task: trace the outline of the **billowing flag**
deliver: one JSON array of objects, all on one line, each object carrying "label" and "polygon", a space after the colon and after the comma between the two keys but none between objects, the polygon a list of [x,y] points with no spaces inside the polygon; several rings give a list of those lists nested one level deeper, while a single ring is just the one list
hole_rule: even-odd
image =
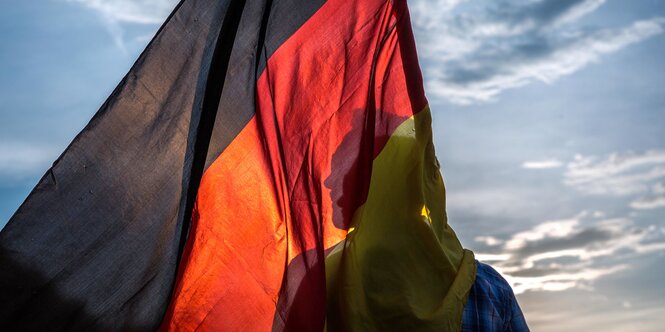
[{"label": "billowing flag", "polygon": [[45,330],[205,330],[234,331],[459,330],[463,306],[476,274],[473,254],[463,249],[446,220],[444,188],[432,143],[430,118],[405,0],[322,1],[270,0],[183,0],[98,113],[50,169],[0,234],[0,329]]}]

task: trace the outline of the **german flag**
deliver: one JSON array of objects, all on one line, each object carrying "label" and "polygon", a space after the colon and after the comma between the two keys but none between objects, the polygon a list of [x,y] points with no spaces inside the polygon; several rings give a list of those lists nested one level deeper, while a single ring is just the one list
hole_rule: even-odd
[{"label": "german flag", "polygon": [[463,249],[446,220],[444,188],[432,142],[431,122],[405,0],[183,0],[93,119],[52,166],[0,234],[0,330],[50,330],[299,331],[460,330],[462,310],[476,273],[472,252]]}]

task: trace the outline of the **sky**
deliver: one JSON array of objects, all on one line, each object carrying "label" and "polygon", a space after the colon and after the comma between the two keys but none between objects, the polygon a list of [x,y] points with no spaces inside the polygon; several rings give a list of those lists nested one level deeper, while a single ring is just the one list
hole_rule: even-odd
[{"label": "sky", "polygon": [[[494,266],[512,284],[532,331],[663,331],[665,316],[665,168],[665,0],[409,0],[421,66],[433,115],[435,144],[447,187],[449,219],[465,247],[474,251],[479,259]],[[0,3],[0,228],[8,220],[45,171],[92,116],[127,71],[174,6],[174,0],[38,0]]]}]

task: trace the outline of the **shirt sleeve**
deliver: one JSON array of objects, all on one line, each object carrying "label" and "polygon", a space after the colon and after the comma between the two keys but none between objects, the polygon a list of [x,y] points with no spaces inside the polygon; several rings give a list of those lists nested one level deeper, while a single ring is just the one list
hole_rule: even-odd
[{"label": "shirt sleeve", "polygon": [[519,332],[530,331],[515,295],[509,283],[494,269],[490,266],[480,262],[476,262],[477,266],[476,279],[469,293],[462,317],[462,321],[461,332]]},{"label": "shirt sleeve", "polygon": [[511,313],[507,324],[506,332],[529,332],[529,329],[521,309],[514,294],[511,289],[510,295],[511,293],[510,305],[509,312]]}]

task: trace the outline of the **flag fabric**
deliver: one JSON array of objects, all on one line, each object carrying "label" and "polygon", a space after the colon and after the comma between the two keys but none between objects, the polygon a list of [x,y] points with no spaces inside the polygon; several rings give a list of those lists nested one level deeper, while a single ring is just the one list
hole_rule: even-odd
[{"label": "flag fabric", "polygon": [[106,103],[50,169],[0,234],[0,329],[48,330],[264,330],[289,331],[404,330],[460,331],[464,303],[476,275],[473,253],[463,249],[446,220],[444,188],[432,142],[431,122],[405,0],[322,1],[270,0],[185,0],[180,3]]}]

